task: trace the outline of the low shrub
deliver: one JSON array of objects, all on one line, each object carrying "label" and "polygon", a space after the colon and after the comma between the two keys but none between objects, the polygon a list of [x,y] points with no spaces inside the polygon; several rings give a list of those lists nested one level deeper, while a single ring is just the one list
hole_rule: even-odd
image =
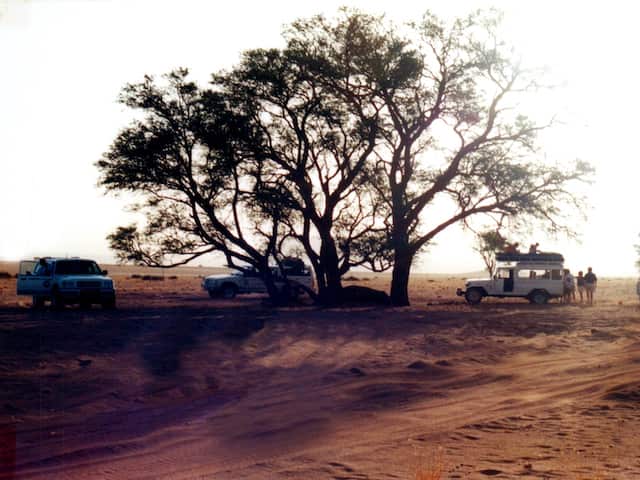
[{"label": "low shrub", "polygon": [[389,305],[391,304],[390,298],[386,292],[381,291],[362,286],[354,285],[343,287],[343,288],[340,294],[340,302],[347,304],[357,303],[366,304]]},{"label": "low shrub", "polygon": [[[160,275],[147,275],[133,274],[129,277],[132,279],[137,279],[145,281],[162,281],[165,279],[164,276]],[[172,279],[177,278],[177,277],[173,276],[175,277],[168,277]]]},{"label": "low shrub", "polygon": [[346,281],[354,281],[365,282],[370,280],[370,279],[365,277],[363,278],[358,277],[351,275],[353,276],[344,277],[343,280]]},{"label": "low shrub", "polygon": [[163,281],[164,279],[164,277],[159,275],[145,275],[141,277],[142,280],[147,281]]}]

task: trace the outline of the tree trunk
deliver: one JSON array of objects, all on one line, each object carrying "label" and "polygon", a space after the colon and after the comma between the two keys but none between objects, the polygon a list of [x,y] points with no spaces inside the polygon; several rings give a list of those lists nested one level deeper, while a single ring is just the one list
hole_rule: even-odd
[{"label": "tree trunk", "polygon": [[323,268],[320,267],[315,271],[316,287],[318,295],[318,301],[322,303],[322,299],[326,294],[326,290],[327,290],[325,273]]},{"label": "tree trunk", "polygon": [[329,235],[321,239],[320,260],[323,266],[325,276],[324,277],[325,282],[324,289],[319,292],[319,299],[322,304],[327,305],[337,305],[340,301],[342,287],[339,260],[337,250],[333,238]]},{"label": "tree trunk", "polygon": [[342,286],[341,281],[341,277],[337,268],[328,268],[327,271],[327,283],[326,288],[324,293],[324,297],[319,300],[325,305],[335,305],[341,302],[341,297]]},{"label": "tree trunk", "polygon": [[317,293],[315,300],[317,303],[328,306],[335,305],[338,301],[342,287],[341,282],[341,277],[339,271],[331,266],[332,261],[327,260],[333,256],[330,254],[326,254],[325,249],[321,249],[319,261],[314,267],[315,286]]},{"label": "tree trunk", "polygon": [[311,245],[310,241],[302,242],[309,258],[313,258],[312,263],[314,271],[316,283],[317,295],[316,301],[321,304],[327,306],[339,303],[342,289],[340,268],[338,252],[336,245],[331,232],[331,223],[320,219],[313,222],[320,239],[320,247],[319,252],[316,252]]},{"label": "tree trunk", "polygon": [[273,277],[265,280],[265,284],[269,298],[274,306],[282,305],[284,299],[282,293],[274,282]]},{"label": "tree trunk", "polygon": [[281,300],[281,293],[275,283],[275,280],[271,272],[268,268],[262,272],[263,280],[268,294],[271,301],[274,305],[280,304]]},{"label": "tree trunk", "polygon": [[410,305],[408,293],[408,288],[411,266],[414,254],[409,241],[408,227],[405,219],[407,209],[404,198],[404,192],[398,186],[392,187],[393,195],[393,224],[392,241],[394,256],[390,294],[391,303],[395,306],[406,306]]},{"label": "tree trunk", "polygon": [[394,263],[392,273],[391,291],[390,295],[391,299],[391,303],[395,306],[406,306],[410,305],[408,293],[408,287],[413,256],[408,250],[403,248],[395,250]]}]

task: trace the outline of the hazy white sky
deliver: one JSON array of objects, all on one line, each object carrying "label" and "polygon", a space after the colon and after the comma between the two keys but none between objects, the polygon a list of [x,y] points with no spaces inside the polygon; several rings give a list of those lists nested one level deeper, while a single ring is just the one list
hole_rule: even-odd
[{"label": "hazy white sky", "polygon": [[[588,222],[580,226],[581,242],[523,237],[522,242],[540,241],[542,250],[563,251],[571,269],[584,269],[589,263],[600,275],[635,275],[633,246],[640,232],[640,219],[637,214],[639,162],[636,157],[636,115],[640,108],[636,23],[640,4],[618,0],[605,2],[551,1],[522,2],[473,0],[433,0],[429,2],[364,0],[310,2],[237,0],[233,2],[136,0],[0,0],[0,260],[37,255],[85,255],[104,261],[113,260],[105,238],[116,226],[129,223],[125,200],[106,196],[96,187],[98,173],[93,166],[131,116],[115,99],[124,83],[139,81],[144,74],[159,75],[181,65],[190,68],[195,79],[205,84],[213,71],[233,65],[244,49],[279,45],[281,26],[299,17],[322,13],[332,14],[343,4],[374,13],[385,13],[394,20],[407,21],[418,18],[427,6],[442,16],[460,15],[481,7],[495,6],[505,11],[505,38],[512,43],[528,65],[549,67],[554,83],[563,85],[551,94],[541,94],[535,109],[557,115],[565,123],[542,138],[548,159],[569,160],[580,158],[591,161],[597,168],[596,182],[589,190],[591,205]],[[421,257],[419,269],[434,272],[461,272],[482,269],[482,263],[471,247],[472,238],[454,229],[439,236],[437,245]]]}]

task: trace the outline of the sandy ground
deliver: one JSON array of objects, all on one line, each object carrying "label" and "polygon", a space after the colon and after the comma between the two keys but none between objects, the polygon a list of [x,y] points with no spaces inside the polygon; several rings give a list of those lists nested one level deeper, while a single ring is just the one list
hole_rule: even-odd
[{"label": "sandy ground", "polygon": [[[410,308],[361,307],[321,309],[306,305],[274,310],[263,307],[259,296],[245,296],[231,301],[211,300],[199,287],[201,268],[167,273],[164,281],[131,280],[132,270],[110,268],[117,283],[119,308],[115,311],[67,309],[61,312],[30,310],[29,299],[15,297],[15,279],[0,279],[0,441],[5,443],[1,458],[10,456],[14,437],[17,471],[2,467],[0,478],[49,479],[414,479],[417,466],[448,479],[524,478],[640,479],[640,444],[637,431],[640,420],[640,313],[632,279],[602,279],[594,306],[551,304],[541,307],[518,301],[492,301],[471,308],[453,294],[462,279],[413,276]],[[384,288],[388,279],[377,277],[364,280],[352,282]]]}]

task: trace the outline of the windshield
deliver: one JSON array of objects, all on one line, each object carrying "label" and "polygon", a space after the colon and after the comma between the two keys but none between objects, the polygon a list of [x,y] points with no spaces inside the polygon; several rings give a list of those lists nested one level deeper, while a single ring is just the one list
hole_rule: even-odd
[{"label": "windshield", "polygon": [[56,262],[55,273],[59,275],[101,275],[102,271],[94,261],[84,260],[63,260]]}]

